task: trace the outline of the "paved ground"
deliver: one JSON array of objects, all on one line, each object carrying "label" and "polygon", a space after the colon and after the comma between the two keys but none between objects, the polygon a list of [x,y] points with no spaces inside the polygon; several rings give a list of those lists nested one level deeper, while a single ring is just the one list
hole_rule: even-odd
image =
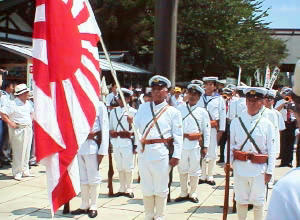
[{"label": "paved ground", "polygon": [[[12,179],[10,168],[6,167],[0,169],[0,219],[20,219],[24,220],[45,219],[51,218],[46,189],[46,176],[44,166],[32,167],[32,172],[36,175],[35,177],[25,178],[20,182]],[[219,164],[216,169],[216,179],[217,184],[214,188],[206,184],[198,186],[198,192],[200,203],[196,204],[190,202],[176,203],[172,202],[167,205],[167,220],[182,220],[186,219],[195,220],[218,220],[222,219],[222,209],[224,197],[224,173],[222,168]],[[133,219],[140,220],[144,218],[142,198],[140,187],[136,182],[137,176],[137,172],[135,172],[134,190],[135,198],[131,199],[121,197],[117,198],[109,198],[107,195],[108,190],[106,180],[107,176],[108,162],[106,157],[101,167],[101,173],[104,178],[104,181],[101,186],[98,203],[98,219],[107,220],[113,220],[118,219],[125,220]],[[171,196],[173,199],[179,195],[180,191],[177,168],[174,173],[175,177],[172,187],[172,192]],[[89,219],[86,215],[77,216],[63,215],[61,210],[55,215],[54,219],[68,219],[73,218],[82,220]],[[290,168],[276,168],[275,173],[275,179],[278,180],[280,176],[284,175]],[[80,205],[80,198],[78,197],[71,200],[71,210],[77,209]],[[116,173],[114,176],[114,191],[116,192],[119,187],[118,177]],[[229,213],[228,220],[237,220],[237,215]],[[248,220],[253,220],[253,214],[251,210],[248,214]],[[232,207],[232,197],[233,193],[231,189],[230,194],[230,207]],[[271,194],[271,189],[269,192],[269,199]]]}]

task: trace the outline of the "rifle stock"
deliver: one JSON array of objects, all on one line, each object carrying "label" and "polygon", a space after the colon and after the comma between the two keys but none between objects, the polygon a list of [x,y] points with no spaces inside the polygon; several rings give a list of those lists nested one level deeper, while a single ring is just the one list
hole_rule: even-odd
[{"label": "rifle stock", "polygon": [[108,178],[108,185],[109,191],[108,195],[111,196],[113,196],[114,195],[113,190],[113,178],[114,172],[112,158],[112,146],[110,143],[109,149],[109,153],[108,157],[109,161]]},{"label": "rifle stock", "polygon": [[226,167],[226,171],[225,188],[224,204],[223,211],[223,220],[227,220],[227,216],[229,208],[229,193],[230,175],[230,130],[229,128],[227,139],[227,160],[225,165]]},{"label": "rifle stock", "polygon": [[169,181],[168,185],[169,191],[167,201],[168,202],[172,201],[171,200],[171,186],[173,179],[173,168],[172,166],[169,174]]}]

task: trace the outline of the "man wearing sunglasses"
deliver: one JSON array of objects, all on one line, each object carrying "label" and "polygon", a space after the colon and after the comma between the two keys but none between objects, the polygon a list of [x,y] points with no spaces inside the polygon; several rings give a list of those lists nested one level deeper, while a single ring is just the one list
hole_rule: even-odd
[{"label": "man wearing sunglasses", "polygon": [[247,111],[243,112],[238,118],[233,119],[230,126],[230,138],[231,162],[233,167],[234,177],[234,189],[236,198],[238,219],[243,220],[247,219],[248,204],[254,204],[254,220],[263,220],[263,206],[265,201],[266,185],[271,179],[275,165],[275,158],[276,150],[274,147],[275,141],[274,130],[274,126],[266,117],[262,116],[264,109],[264,98],[267,93],[267,89],[256,87],[245,89],[246,99]]}]

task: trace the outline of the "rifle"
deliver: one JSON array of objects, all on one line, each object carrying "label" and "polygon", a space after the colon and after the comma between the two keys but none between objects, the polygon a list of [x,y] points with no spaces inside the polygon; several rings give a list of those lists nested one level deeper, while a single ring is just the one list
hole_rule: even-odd
[{"label": "rifle", "polygon": [[227,220],[227,216],[229,207],[229,193],[230,175],[230,130],[229,130],[227,135],[227,160],[225,165],[226,167],[226,172],[225,189],[224,205],[223,210],[223,220]]},{"label": "rifle", "polygon": [[65,202],[63,209],[63,214],[67,214],[70,213],[70,201],[66,203]]},{"label": "rifle", "polygon": [[[169,180],[168,187],[169,191],[168,195],[167,202],[170,202],[171,200],[171,186],[173,179],[173,168],[172,165],[169,173]],[[169,160],[171,159],[174,151],[174,147],[173,142],[168,144],[169,154]]]},{"label": "rifle", "polygon": [[114,172],[112,158],[112,146],[110,143],[108,153],[109,153],[108,156],[109,162],[108,177],[108,185],[109,191],[108,196],[111,197],[114,195],[113,190],[113,178]]},{"label": "rifle", "polygon": [[172,166],[169,174],[169,181],[168,185],[169,191],[167,201],[168,202],[172,201],[171,200],[171,186],[173,179],[173,168]]}]

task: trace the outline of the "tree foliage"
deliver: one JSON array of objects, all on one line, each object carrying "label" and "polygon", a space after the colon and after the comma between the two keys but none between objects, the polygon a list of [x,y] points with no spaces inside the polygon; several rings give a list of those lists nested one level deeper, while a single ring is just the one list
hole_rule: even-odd
[{"label": "tree foliage", "polygon": [[[286,48],[284,42],[273,38],[267,27],[268,23],[264,22],[264,18],[268,15],[268,11],[262,11],[262,0],[224,0],[220,1],[214,0],[183,0],[179,1],[178,18],[177,51],[177,80],[185,80],[200,77],[206,74],[223,75],[236,75],[240,64],[243,70],[243,76],[252,75],[257,68],[264,69],[267,64],[274,66],[279,64],[282,59],[286,56]],[[155,0],[124,0],[120,1],[112,0],[94,0],[93,4],[96,8],[96,17],[98,20],[106,42],[107,42],[109,50],[129,50],[131,54],[135,57],[135,63],[145,67],[149,66],[153,61],[154,21],[154,10]]]}]

